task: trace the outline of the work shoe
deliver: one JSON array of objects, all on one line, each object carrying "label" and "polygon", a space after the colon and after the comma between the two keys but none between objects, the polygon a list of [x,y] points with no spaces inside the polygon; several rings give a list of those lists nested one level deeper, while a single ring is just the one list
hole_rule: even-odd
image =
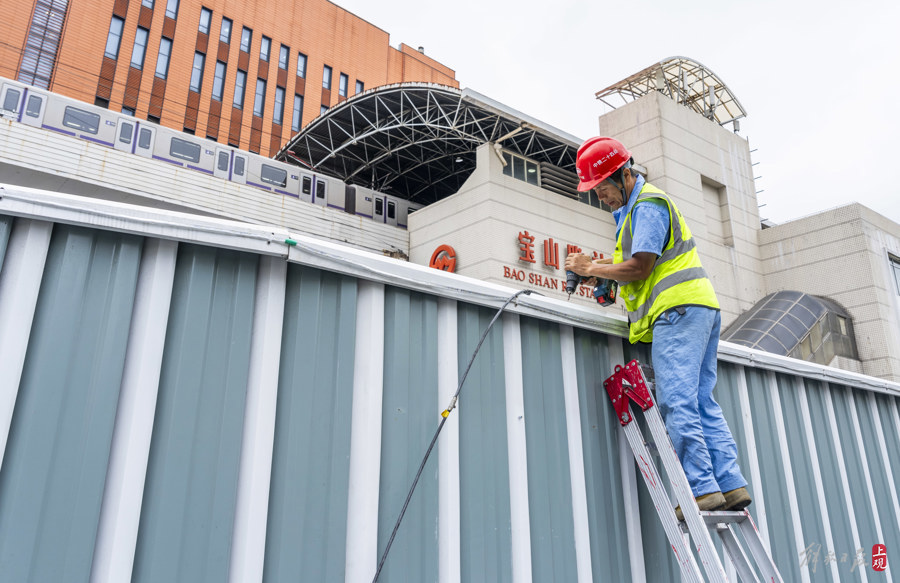
[{"label": "work shoe", "polygon": [[[724,509],[726,502],[725,498],[721,492],[714,492],[708,494],[702,495],[695,498],[695,499],[700,511],[714,511]],[[675,512],[676,516],[679,521],[684,521],[684,515],[679,506],[676,507]]]},{"label": "work shoe", "polygon": [[750,504],[752,500],[745,486],[724,493],[725,503],[725,510],[732,511],[738,511],[742,510]]}]

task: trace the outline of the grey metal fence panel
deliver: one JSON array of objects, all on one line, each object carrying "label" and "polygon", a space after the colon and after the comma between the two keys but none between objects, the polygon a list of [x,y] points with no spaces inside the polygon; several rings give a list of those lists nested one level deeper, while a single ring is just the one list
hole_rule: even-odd
[{"label": "grey metal fence panel", "polygon": [[[771,397],[768,374],[765,370],[751,369],[746,371],[749,401],[759,462],[761,481],[760,487],[767,515],[768,533],[772,557],[786,581],[800,581],[800,564],[796,553],[795,530],[792,520],[788,487],[782,450],[777,427],[776,412]],[[742,465],[742,472],[745,476],[750,473],[748,467]],[[790,388],[778,387],[779,394]]]},{"label": "grey metal fence panel", "polygon": [[849,515],[840,475],[837,466],[837,455],[834,443],[834,433],[831,427],[826,402],[826,393],[831,391],[828,385],[816,381],[806,380],[806,387],[814,437],[821,469],[827,509],[830,522],[833,548],[828,548],[826,540],[808,540],[810,544],[817,544],[812,550],[820,550],[818,569],[823,567],[825,558],[830,550],[838,553],[838,558],[842,552],[854,553],[855,549]]},{"label": "grey metal fence panel", "polygon": [[624,507],[618,443],[620,428],[602,382],[611,374],[615,363],[610,362],[608,336],[575,329],[574,334],[576,363],[588,511],[588,520],[591,543],[591,559],[594,582],[615,582],[632,580],[631,574]]},{"label": "grey metal fence panel", "polygon": [[[384,382],[382,416],[381,468],[378,527],[378,554],[383,553],[423,456],[439,422],[437,359],[437,301],[435,297],[388,286],[385,291]],[[435,448],[425,467],[380,577],[385,581],[421,583],[438,582],[438,456]],[[450,350],[454,347],[439,347]]]},{"label": "grey metal fence panel", "polygon": [[521,318],[523,377],[528,473],[528,489],[531,535],[532,574],[535,581],[577,581],[571,484],[564,398],[562,386],[562,366],[559,327],[556,323]]},{"label": "grey metal fence panel", "polygon": [[89,578],[118,399],[142,247],[142,238],[81,228],[57,225],[52,237],[0,479],[0,572],[4,581],[85,581]]},{"label": "grey metal fence panel", "polygon": [[[485,340],[468,376],[460,397],[459,406],[460,513],[461,581],[465,583],[493,582],[508,583],[512,580],[510,501],[503,338],[499,320]],[[459,302],[457,314],[458,329],[457,348],[460,379],[483,332],[494,315],[493,310]]]},{"label": "grey metal fence panel", "polygon": [[285,309],[267,529],[264,575],[266,582],[339,581],[344,579],[351,422],[356,325],[357,279],[290,264],[288,269]]},{"label": "grey metal fence panel", "polygon": [[179,249],[144,495],[133,577],[134,581],[184,582],[227,581],[240,457],[258,257],[251,254],[183,244]]},{"label": "grey metal fence panel", "polygon": [[12,217],[4,215],[0,215],[0,271],[2,271],[7,246],[14,219]]},{"label": "grey metal fence panel", "polygon": [[[871,414],[870,407],[859,404],[860,420],[864,441],[868,447],[869,462],[884,538],[883,544],[888,548],[900,549],[900,517],[893,503],[899,493],[895,490],[900,484],[900,427],[893,413],[900,404],[900,398],[879,394],[868,396],[874,402],[875,414]],[[876,415],[881,425],[881,436],[884,440],[884,450],[881,446],[879,436],[875,434],[876,428]]]}]

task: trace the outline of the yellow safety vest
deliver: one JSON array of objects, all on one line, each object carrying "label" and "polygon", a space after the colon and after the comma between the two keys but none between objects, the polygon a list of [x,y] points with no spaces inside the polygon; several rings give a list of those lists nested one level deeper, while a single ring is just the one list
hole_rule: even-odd
[{"label": "yellow safety vest", "polygon": [[630,327],[629,339],[631,343],[652,341],[652,326],[656,319],[667,310],[679,306],[696,305],[719,309],[719,304],[712,285],[700,261],[691,232],[675,204],[664,192],[646,182],[625,219],[619,234],[613,259],[613,263],[621,263],[631,258],[632,236],[632,214],[638,201],[653,199],[664,201],[668,207],[670,221],[669,238],[647,279],[621,284],[619,294],[623,299],[627,310]]}]

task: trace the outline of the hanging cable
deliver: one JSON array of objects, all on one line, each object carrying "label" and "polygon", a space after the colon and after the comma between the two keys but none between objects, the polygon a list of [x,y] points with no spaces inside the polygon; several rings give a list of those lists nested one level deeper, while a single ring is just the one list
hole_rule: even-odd
[{"label": "hanging cable", "polygon": [[529,295],[534,292],[531,290],[520,290],[508,298],[498,310],[489,324],[484,331],[469,361],[455,393],[452,397],[448,406],[441,414],[441,420],[433,436],[411,486],[400,513],[379,563],[372,583],[377,583],[378,579],[401,523],[404,517],[410,501],[422,473],[440,433],[444,426],[450,413],[456,406],[459,394],[477,355],[486,337],[499,317],[509,304],[522,294]]}]

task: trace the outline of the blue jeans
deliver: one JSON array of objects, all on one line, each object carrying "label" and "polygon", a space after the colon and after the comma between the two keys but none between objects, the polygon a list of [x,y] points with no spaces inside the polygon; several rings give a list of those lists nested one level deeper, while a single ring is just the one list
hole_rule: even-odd
[{"label": "blue jeans", "polygon": [[652,357],[657,389],[657,400],[671,438],[695,497],[718,491],[725,492],[748,485],[737,464],[737,447],[719,406],[712,396],[717,374],[717,348],[720,334],[721,318],[719,311],[699,306],[685,306],[683,315],[672,309],[662,314],[653,325]]}]

